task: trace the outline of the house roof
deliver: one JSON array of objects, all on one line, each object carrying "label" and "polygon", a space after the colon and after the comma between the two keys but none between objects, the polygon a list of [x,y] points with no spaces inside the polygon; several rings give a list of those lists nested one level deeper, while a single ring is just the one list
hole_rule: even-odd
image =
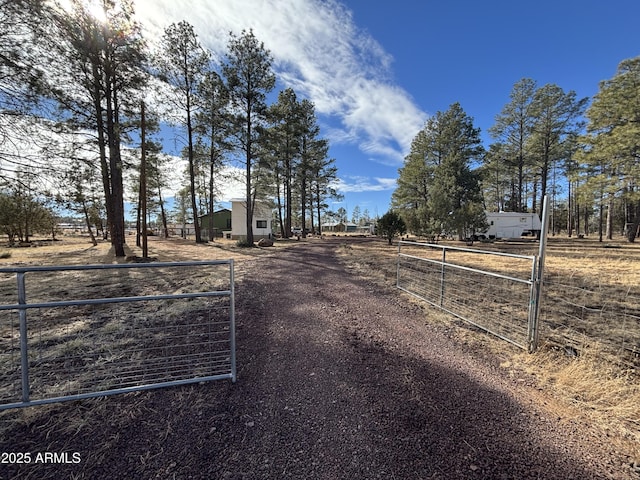
[{"label": "house roof", "polygon": [[[229,212],[230,214],[231,212],[231,210],[226,208],[224,208],[214,211],[214,215],[216,214]],[[206,217],[210,214],[206,213],[205,214],[199,215],[198,218]]]},{"label": "house roof", "polygon": [[[233,198],[229,200],[229,202],[234,203],[241,203],[246,204],[246,199],[244,198]],[[271,201],[267,200],[256,199],[255,202],[257,204],[269,204],[270,202]]]},{"label": "house roof", "polygon": [[324,223],[320,226],[326,227],[330,227],[334,226],[343,225],[349,227],[357,227],[358,225],[348,222],[326,222],[328,223]]}]

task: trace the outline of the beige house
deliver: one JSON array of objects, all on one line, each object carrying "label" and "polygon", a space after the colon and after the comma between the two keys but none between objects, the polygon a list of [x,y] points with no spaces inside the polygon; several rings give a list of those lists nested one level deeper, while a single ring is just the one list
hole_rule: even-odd
[{"label": "beige house", "polygon": [[[266,203],[257,201],[256,200],[253,215],[253,234],[255,240],[272,237],[272,225],[273,211]],[[231,199],[232,208],[231,209],[231,238],[238,240],[246,237],[247,233],[246,222],[247,211],[245,199]]]}]

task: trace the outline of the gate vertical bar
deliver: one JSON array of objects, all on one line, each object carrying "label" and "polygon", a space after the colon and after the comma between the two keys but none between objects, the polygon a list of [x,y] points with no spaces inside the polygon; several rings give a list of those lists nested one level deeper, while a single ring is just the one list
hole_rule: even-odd
[{"label": "gate vertical bar", "polygon": [[229,259],[230,271],[230,328],[230,358],[232,381],[235,383],[237,379],[236,358],[236,349],[235,307],[235,290],[234,285],[235,281],[234,276],[234,259]]},{"label": "gate vertical bar", "polygon": [[536,277],[534,283],[533,314],[530,320],[529,333],[529,347],[528,349],[530,353],[534,352],[538,347],[539,333],[539,317],[540,313],[544,273],[545,258],[547,241],[549,224],[549,207],[548,196],[545,195],[543,200],[542,223],[542,228],[540,236],[540,241],[538,258],[536,272]]},{"label": "gate vertical bar", "polygon": [[440,284],[441,282],[440,289],[440,307],[441,309],[444,305],[445,285],[445,272],[446,252],[446,248],[442,248],[442,256],[441,273]]},{"label": "gate vertical bar", "polygon": [[398,251],[396,269],[396,287],[400,289],[400,268],[401,248],[402,240],[401,240],[399,241],[398,242]]},{"label": "gate vertical bar", "polygon": [[534,330],[536,327],[536,321],[535,317],[536,313],[537,275],[538,263],[538,257],[534,257],[531,264],[531,269],[529,295],[529,299],[527,333],[527,351],[532,354],[535,349],[534,340],[536,337]]},{"label": "gate vertical bar", "polygon": [[[26,308],[20,308],[19,313],[20,343],[21,367],[22,397],[22,402],[27,403],[30,399],[29,376],[28,348],[27,325],[27,312]],[[26,297],[25,276],[25,272],[19,272],[16,274],[17,282],[18,304],[23,306],[26,305]]]}]

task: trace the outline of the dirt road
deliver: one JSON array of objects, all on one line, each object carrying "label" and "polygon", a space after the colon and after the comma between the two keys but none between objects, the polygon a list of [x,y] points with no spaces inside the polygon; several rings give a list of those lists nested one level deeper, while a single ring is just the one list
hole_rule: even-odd
[{"label": "dirt road", "polygon": [[23,413],[26,421],[1,442],[3,450],[80,452],[82,460],[79,464],[0,466],[0,478],[321,479],[565,479],[638,478],[615,452],[610,452],[604,439],[576,420],[550,413],[523,379],[509,377],[491,357],[467,349],[447,335],[447,327],[427,324],[428,311],[407,300],[398,291],[373,285],[346,270],[335,255],[340,239],[304,243],[238,264],[242,274],[237,287],[238,351],[239,378],[236,384],[219,382],[50,406],[45,420],[36,410]]}]

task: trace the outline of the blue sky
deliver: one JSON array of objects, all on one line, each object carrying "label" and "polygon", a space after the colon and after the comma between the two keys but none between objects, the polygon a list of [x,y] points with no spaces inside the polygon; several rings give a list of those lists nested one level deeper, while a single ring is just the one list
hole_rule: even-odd
[{"label": "blue sky", "polygon": [[272,53],[280,90],[291,85],[301,97],[314,101],[324,136],[331,141],[330,156],[336,159],[344,201],[331,208],[346,207],[350,215],[355,205],[375,216],[387,212],[399,170],[412,140],[430,114],[444,110],[457,101],[481,130],[486,148],[492,140],[486,133],[508,100],[512,86],[523,77],[533,78],[540,86],[553,82],[566,91],[575,90],[579,98],[595,95],[600,81],[611,78],[622,60],[640,55],[640,3],[636,0],[540,0],[533,2],[506,0],[396,0],[392,2],[364,0],[135,0],[138,17],[154,37],[171,23],[185,20],[193,24],[203,44],[219,56],[223,55],[229,32],[250,28]]}]

